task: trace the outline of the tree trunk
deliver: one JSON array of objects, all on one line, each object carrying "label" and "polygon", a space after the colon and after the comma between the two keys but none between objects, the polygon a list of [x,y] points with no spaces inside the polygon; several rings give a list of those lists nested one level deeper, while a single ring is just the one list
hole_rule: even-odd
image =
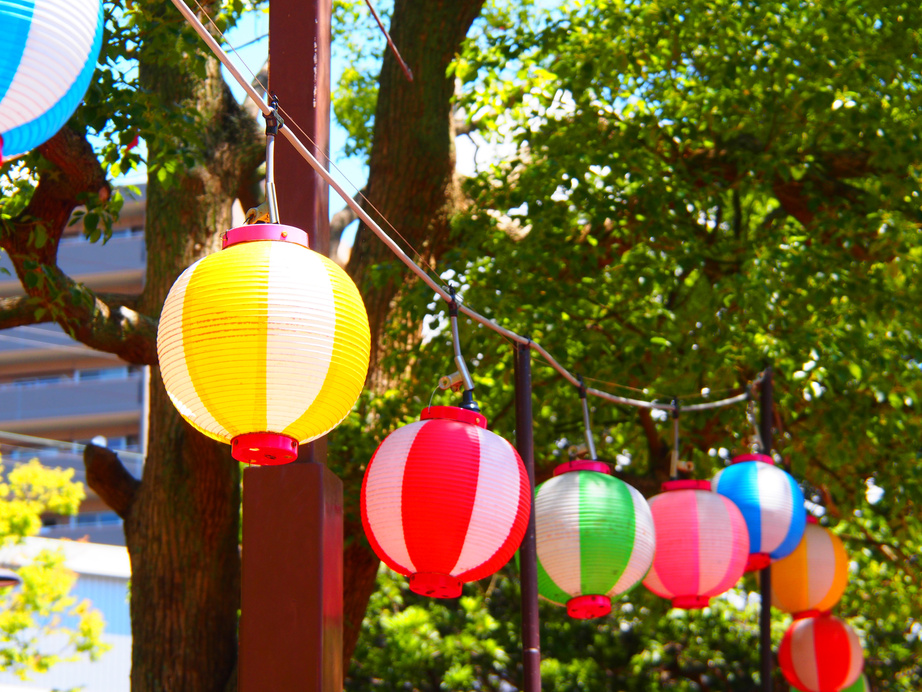
[{"label": "tree trunk", "polygon": [[[461,201],[459,181],[455,171],[454,125],[452,115],[453,77],[445,76],[484,0],[396,0],[390,30],[393,39],[413,73],[413,82],[407,79],[395,58],[388,51],[382,65],[369,166],[368,199],[432,267],[449,247],[450,220]],[[394,308],[399,289],[413,282],[409,272],[365,226],[359,232],[347,268],[360,287],[369,315],[372,347],[368,386],[383,391],[394,378],[380,365],[386,324],[401,318]],[[378,559],[368,546],[361,529],[355,525],[358,540],[351,544],[344,555],[345,604],[344,661],[349,661],[355,648],[369,598],[374,590]],[[347,484],[361,484],[361,478],[345,478]],[[359,515],[355,507],[347,508],[347,515]],[[347,492],[347,502],[359,494]],[[386,230],[389,226],[372,213]],[[379,280],[382,268],[387,279]]]},{"label": "tree trunk", "polygon": [[[166,394],[158,368],[152,368],[148,451],[142,484],[126,517],[125,532],[132,568],[131,616],[133,641],[131,681],[133,692],[223,692],[235,679],[237,652],[237,621],[240,599],[239,513],[240,503],[240,473],[228,447],[203,436],[183,421]],[[222,80],[217,60],[207,56],[203,73],[176,67],[152,51],[163,51],[162,45],[151,40],[151,48],[141,50],[140,84],[166,108],[195,109],[197,131],[184,141],[179,130],[149,138],[149,164],[154,168],[147,187],[147,273],[139,309],[150,316],[158,316],[168,292],[179,273],[195,260],[219,248],[220,233],[231,227],[231,207],[241,181],[256,164],[263,145],[254,122],[235,104]],[[186,30],[171,4],[148,2],[145,14],[153,24],[161,20],[175,36]],[[198,164],[191,169],[176,165],[175,173],[162,179],[156,175],[157,166],[179,159],[178,152],[191,149]]]}]

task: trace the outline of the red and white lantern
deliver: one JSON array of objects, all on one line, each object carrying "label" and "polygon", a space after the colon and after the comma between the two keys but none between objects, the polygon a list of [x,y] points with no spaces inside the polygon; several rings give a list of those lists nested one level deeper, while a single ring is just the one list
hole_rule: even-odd
[{"label": "red and white lantern", "polygon": [[852,628],[840,620],[828,614],[795,620],[785,634],[779,647],[779,661],[783,674],[791,685],[805,692],[837,692],[848,687],[859,679],[864,665],[864,657],[859,638]]},{"label": "red and white lantern", "polygon": [[525,532],[531,506],[530,484],[522,462],[512,444],[486,429],[487,419],[480,413],[456,407],[446,406],[424,408],[419,421],[395,430],[380,445],[367,467],[361,492],[362,523],[371,546],[383,562],[396,571],[408,576],[410,588],[416,593],[443,598],[459,597],[462,583],[487,577],[505,565],[517,550]]},{"label": "red and white lantern", "polygon": [[749,552],[749,536],[742,513],[730,499],[711,491],[710,481],[679,480],[663,483],[663,492],[649,500],[656,533],[656,550],[653,565],[642,583],[655,594],[671,600],[674,607],[690,609],[707,607],[710,598],[725,592],[735,585],[744,572]]}]

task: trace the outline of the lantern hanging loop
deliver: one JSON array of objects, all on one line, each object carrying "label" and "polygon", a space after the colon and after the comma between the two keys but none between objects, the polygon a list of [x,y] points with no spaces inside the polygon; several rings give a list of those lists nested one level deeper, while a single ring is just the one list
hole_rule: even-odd
[{"label": "lantern hanging loop", "polygon": [[479,407],[473,398],[474,384],[461,352],[458,322],[459,307],[456,299],[454,286],[449,286],[450,299],[448,303],[455,363],[458,371],[448,378],[453,383],[459,383],[463,388],[461,408],[479,411]]},{"label": "lantern hanging loop", "polygon": [[672,415],[673,421],[673,433],[674,441],[671,459],[670,474],[670,480],[679,480],[679,452],[680,442],[679,421],[680,403],[677,397],[673,399]]},{"label": "lantern hanging loop", "polygon": [[597,460],[597,455],[593,436],[591,431],[589,409],[587,399],[587,391],[581,375],[577,375],[579,383],[579,394],[581,401],[583,414],[584,432],[586,443],[591,460]]},{"label": "lantern hanging loop", "polygon": [[755,399],[752,394],[752,388],[751,384],[747,384],[746,388],[747,398],[747,404],[746,413],[747,419],[751,426],[753,431],[753,437],[757,443],[759,453],[770,454],[770,450],[766,450],[762,438],[758,420],[756,414],[756,404]]},{"label": "lantern hanging loop", "polygon": [[266,126],[266,198],[270,223],[279,223],[279,216],[274,174],[274,156],[275,140],[280,128],[284,127],[284,122],[278,111],[278,97],[273,94],[270,101],[270,112],[265,114]]}]

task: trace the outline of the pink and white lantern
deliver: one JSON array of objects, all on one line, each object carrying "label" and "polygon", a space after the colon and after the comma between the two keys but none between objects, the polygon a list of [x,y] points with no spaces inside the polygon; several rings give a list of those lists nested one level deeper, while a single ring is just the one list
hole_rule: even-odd
[{"label": "pink and white lantern", "polygon": [[409,577],[410,590],[425,595],[449,599],[460,595],[462,582],[474,581],[493,574],[509,561],[522,542],[531,507],[530,483],[521,460],[511,443],[486,429],[486,418],[478,412],[450,406],[424,408],[420,420],[393,431],[380,445],[367,467],[361,492],[361,512],[364,529],[374,551],[390,568]]},{"label": "pink and white lantern", "polygon": [[663,483],[663,492],[649,500],[656,533],[656,550],[653,565],[642,583],[654,594],[671,600],[674,607],[689,609],[706,607],[711,597],[724,593],[736,584],[744,572],[749,552],[749,536],[742,513],[730,499],[711,491],[710,481],[678,480]]}]

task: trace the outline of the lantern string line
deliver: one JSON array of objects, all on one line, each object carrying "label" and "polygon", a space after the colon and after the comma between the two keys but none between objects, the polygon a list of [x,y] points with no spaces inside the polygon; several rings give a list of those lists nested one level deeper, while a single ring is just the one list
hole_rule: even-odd
[{"label": "lantern string line", "polygon": [[384,26],[378,14],[370,0],[365,0],[366,4],[377,23],[378,27],[385,37],[388,45],[408,80],[413,82],[413,77],[412,72],[402,57],[389,33]]},{"label": "lantern string line", "polygon": [[[450,304],[454,300],[450,292],[413,261],[400,247],[342,186],[300,140],[290,126],[279,130],[296,150],[314,170],[342,199],[365,225],[414,273],[443,300]],[[171,0],[173,4],[249,97],[265,116],[271,116],[273,109],[244,77],[217,41],[208,31],[192,10],[181,0]],[[556,360],[545,348],[533,340],[503,327],[468,307],[459,301],[455,301],[458,307],[458,311],[509,340],[533,349],[555,370],[574,387],[580,387],[580,381]],[[587,387],[586,393],[610,402],[640,408],[676,411],[676,405],[622,397],[599,389]],[[704,411],[747,401],[748,393],[716,401],[683,406],[683,411]],[[754,385],[761,382],[765,373],[760,373],[750,384]],[[207,12],[194,0],[207,18]],[[297,126],[289,117],[289,122]]]}]

